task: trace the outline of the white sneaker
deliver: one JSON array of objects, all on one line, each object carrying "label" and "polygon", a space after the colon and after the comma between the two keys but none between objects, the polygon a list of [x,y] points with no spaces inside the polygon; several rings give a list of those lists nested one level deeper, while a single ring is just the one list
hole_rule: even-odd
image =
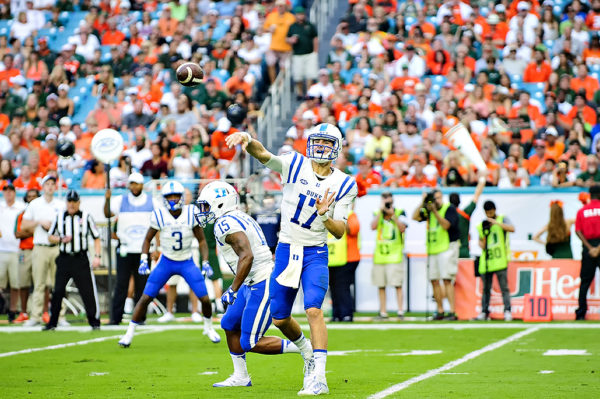
[{"label": "white sneaker", "polygon": [[119,341],[118,343],[121,347],[126,348],[128,348],[131,344],[133,338],[134,337],[127,334],[125,334]]},{"label": "white sneaker", "polygon": [[26,320],[23,324],[24,327],[30,327],[39,325],[40,323],[39,321],[32,319]]},{"label": "white sneaker", "polygon": [[124,312],[125,314],[129,314],[133,313],[134,307],[135,307],[135,303],[133,299],[128,297],[129,298],[126,298],[124,306]]},{"label": "white sneaker", "polygon": [[211,328],[205,328],[203,332],[203,335],[207,335],[211,342],[215,343],[215,344],[220,342],[221,340],[220,335],[215,331],[213,327],[209,327]]},{"label": "white sneaker", "polygon": [[480,321],[484,321],[489,320],[489,315],[483,312],[476,317],[476,320]]},{"label": "white sneaker", "polygon": [[307,388],[315,368],[315,363],[314,356],[307,359],[304,359],[304,372],[303,387],[303,391]]},{"label": "white sneaker", "polygon": [[59,320],[57,325],[60,327],[67,327],[71,325],[70,323],[63,319],[61,320]]},{"label": "white sneaker", "polygon": [[175,317],[171,312],[167,312],[157,319],[158,322],[160,323],[164,323],[168,322],[175,321]]},{"label": "white sneaker", "polygon": [[509,312],[508,310],[504,312],[504,319],[505,321],[509,321],[509,322],[513,320],[512,314],[510,310]]},{"label": "white sneaker", "polygon": [[329,390],[327,384],[326,377],[322,375],[312,374],[307,386],[297,394],[300,396],[312,396],[325,394],[329,394]]},{"label": "white sneaker", "polygon": [[195,312],[191,314],[191,318],[193,322],[198,323],[202,322],[203,321],[203,317],[197,312]]},{"label": "white sneaker", "polygon": [[214,383],[212,387],[248,387],[252,386],[251,380],[249,376],[243,377],[233,374],[225,380],[221,382]]}]

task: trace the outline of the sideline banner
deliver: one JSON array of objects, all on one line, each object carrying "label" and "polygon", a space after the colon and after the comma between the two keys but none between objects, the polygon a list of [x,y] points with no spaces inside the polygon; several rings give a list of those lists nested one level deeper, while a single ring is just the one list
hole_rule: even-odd
[{"label": "sideline banner", "polygon": [[[511,297],[511,305],[513,317],[517,319],[522,319],[525,304],[524,295],[540,296],[544,295],[551,297],[553,320],[575,320],[575,311],[578,307],[578,300],[580,281],[580,261],[568,260],[553,260],[551,261],[512,262],[508,266],[508,280]],[[475,318],[481,311],[481,301],[483,285],[481,279],[474,276],[474,269],[473,260],[460,260],[455,288],[456,306],[456,312],[459,319],[464,320]],[[595,320],[600,320],[600,274],[597,269],[595,278],[588,292],[588,310],[586,319]],[[490,304],[491,318],[502,319],[504,309],[498,281],[494,278]]]}]

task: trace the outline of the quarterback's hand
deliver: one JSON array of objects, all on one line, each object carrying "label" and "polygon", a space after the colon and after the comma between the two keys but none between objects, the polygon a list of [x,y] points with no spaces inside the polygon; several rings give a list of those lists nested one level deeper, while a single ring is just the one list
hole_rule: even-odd
[{"label": "quarterback's hand", "polygon": [[229,148],[233,148],[235,146],[239,144],[241,144],[243,150],[245,150],[250,141],[251,138],[248,132],[237,132],[232,134],[225,139],[227,144]]},{"label": "quarterback's hand", "polygon": [[202,264],[201,269],[204,276],[209,278],[213,276],[214,273],[210,264],[209,261],[203,261]]},{"label": "quarterback's hand", "polygon": [[150,268],[147,259],[141,259],[140,261],[140,265],[138,269],[138,273],[141,275],[149,275],[150,273]]},{"label": "quarterback's hand", "polygon": [[234,292],[231,286],[230,286],[222,296],[221,299],[223,306],[226,307],[230,305],[233,305],[237,297],[237,292]]},{"label": "quarterback's hand", "polygon": [[329,195],[329,188],[327,188],[325,192],[322,200],[318,199],[316,201],[316,205],[317,211],[320,216],[325,214],[329,209],[329,206],[334,202],[336,193],[334,192]]}]

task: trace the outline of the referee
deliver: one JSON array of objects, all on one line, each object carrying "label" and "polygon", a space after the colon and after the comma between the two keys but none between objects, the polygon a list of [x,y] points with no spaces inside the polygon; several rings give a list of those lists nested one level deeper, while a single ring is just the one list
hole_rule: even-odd
[{"label": "referee", "polygon": [[590,284],[594,278],[596,267],[600,267],[600,185],[590,187],[590,193],[591,201],[577,212],[575,224],[575,230],[583,245],[580,277],[581,283],[579,293],[579,307],[576,311],[576,320],[585,320],[585,315],[587,311],[587,295]]},{"label": "referee", "polygon": [[89,324],[95,329],[100,329],[99,310],[95,280],[87,255],[89,235],[94,239],[95,256],[92,265],[97,268],[100,264],[100,258],[101,244],[98,230],[91,216],[86,212],[80,211],[80,195],[74,190],[70,190],[67,194],[66,210],[58,213],[49,230],[49,239],[51,243],[59,244],[59,254],[56,260],[56,271],[55,284],[51,304],[51,317],[49,322],[43,330],[52,330],[56,328],[62,301],[68,281],[73,278],[84,304]]}]

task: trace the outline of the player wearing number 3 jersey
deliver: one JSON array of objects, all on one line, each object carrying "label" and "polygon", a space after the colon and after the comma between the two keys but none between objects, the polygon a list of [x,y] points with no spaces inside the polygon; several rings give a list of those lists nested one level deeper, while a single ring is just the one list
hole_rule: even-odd
[{"label": "player wearing number 3 jersey", "polygon": [[[342,146],[342,135],[334,125],[322,124],[315,127],[308,136],[307,157],[293,152],[276,157],[245,132],[235,133],[226,138],[228,146],[241,145],[247,152],[269,168],[280,173],[284,187],[281,209],[281,230],[275,256],[275,265],[269,284],[273,322],[301,351],[305,362],[304,383],[299,395],[315,395],[328,393],[325,371],[327,348],[327,332],[321,308],[328,285],[328,263],[327,232],[339,239],[345,233],[348,208],[357,194],[356,184],[353,178],[330,166],[337,158]],[[301,283],[304,295],[304,306],[311,329],[311,343],[304,337],[298,323],[291,316],[291,308]]]},{"label": "player wearing number 3 jersey", "polygon": [[[220,337],[212,326],[212,307],[208,296],[203,274],[193,262],[192,253],[192,242],[194,238],[198,240],[203,261],[202,271],[207,272],[211,268],[208,264],[208,249],[202,229],[194,217],[194,205],[183,205],[184,188],[179,182],[169,181],[162,188],[161,193],[164,200],[164,207],[155,208],[151,215],[150,225],[143,244],[139,270],[139,274],[150,274],[147,282],[142,296],[136,305],[133,315],[126,334],[120,339],[119,344],[123,347],[129,347],[131,343],[136,326],[142,321],[150,302],[158,295],[159,291],[172,275],[179,275],[184,278],[201,302],[204,319],[204,334],[214,343],[220,342]],[[150,243],[159,232],[161,257],[156,266],[150,273],[149,257]]]}]

